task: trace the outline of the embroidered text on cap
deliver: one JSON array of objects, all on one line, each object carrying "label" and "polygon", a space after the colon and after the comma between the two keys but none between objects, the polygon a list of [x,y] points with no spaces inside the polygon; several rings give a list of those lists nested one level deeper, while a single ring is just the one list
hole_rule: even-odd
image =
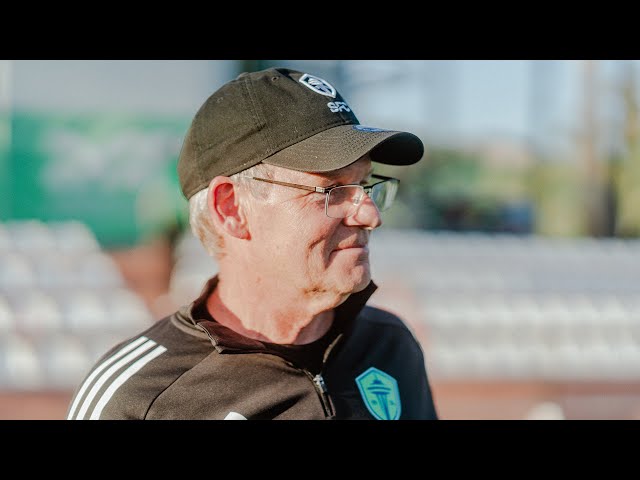
[{"label": "embroidered text on cap", "polygon": [[326,81],[318,77],[309,74],[305,74],[300,77],[299,82],[306,86],[317,93],[334,98],[336,97],[336,91],[334,87]]}]

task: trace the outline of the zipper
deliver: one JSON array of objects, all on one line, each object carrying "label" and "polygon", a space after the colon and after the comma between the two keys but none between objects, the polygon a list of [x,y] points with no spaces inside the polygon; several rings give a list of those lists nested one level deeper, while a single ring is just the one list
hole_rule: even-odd
[{"label": "zipper", "polygon": [[331,401],[324,379],[320,373],[314,376],[312,373],[307,370],[303,370],[306,374],[311,380],[319,396],[326,417],[330,419],[335,417],[335,410]]},{"label": "zipper", "polygon": [[[326,418],[333,419],[336,415],[335,409],[331,399],[323,377],[321,372],[314,376],[310,371],[303,370],[312,381],[321,401]],[[329,346],[325,352],[322,364],[321,371],[324,371],[331,353],[335,350],[336,345],[340,343],[344,334],[340,334]]]},{"label": "zipper", "polygon": [[[326,419],[333,419],[336,417],[336,413],[323,377],[321,373],[314,376],[308,369],[300,369],[300,366],[296,366],[286,359],[283,359],[286,361],[292,366],[303,371],[312,382],[321,402]],[[330,354],[334,349],[334,348],[342,339],[343,335],[341,333],[329,346],[325,352],[322,363],[321,371],[325,369]],[[213,336],[206,327],[205,327],[196,322],[196,326],[201,330],[206,333],[215,348],[220,351],[217,340]],[[270,354],[276,356],[279,358],[284,358],[277,354],[272,353]],[[254,353],[249,351],[246,353]]]}]

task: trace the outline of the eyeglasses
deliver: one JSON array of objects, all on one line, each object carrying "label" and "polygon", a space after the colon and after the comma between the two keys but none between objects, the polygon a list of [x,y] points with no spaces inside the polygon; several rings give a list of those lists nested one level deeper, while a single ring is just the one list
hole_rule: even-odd
[{"label": "eyeglasses", "polygon": [[325,212],[328,217],[333,218],[345,218],[354,215],[363,201],[365,194],[369,195],[379,211],[387,210],[392,204],[395,198],[398,188],[399,180],[395,178],[378,175],[371,175],[372,178],[381,180],[371,185],[360,185],[356,184],[338,185],[326,187],[310,186],[272,180],[255,177],[247,177],[260,181],[278,185],[296,188],[319,193],[323,193],[326,195],[325,204]]}]

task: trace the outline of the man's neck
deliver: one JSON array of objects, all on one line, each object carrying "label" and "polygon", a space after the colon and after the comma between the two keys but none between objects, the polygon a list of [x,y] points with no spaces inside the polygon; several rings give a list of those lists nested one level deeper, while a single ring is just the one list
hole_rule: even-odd
[{"label": "man's neck", "polygon": [[[274,294],[274,285],[267,285],[258,281],[248,282],[229,275],[220,274],[218,284],[206,301],[208,311],[217,322],[249,338],[280,344],[308,344],[320,338],[330,329],[334,319],[334,308],[346,300],[347,296],[339,297],[334,294],[324,293],[309,297],[291,292],[281,288]],[[249,291],[251,301],[247,301]]]}]

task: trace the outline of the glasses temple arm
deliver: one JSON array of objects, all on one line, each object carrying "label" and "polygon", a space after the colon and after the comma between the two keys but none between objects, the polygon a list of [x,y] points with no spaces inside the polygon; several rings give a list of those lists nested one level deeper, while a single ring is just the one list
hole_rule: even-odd
[{"label": "glasses temple arm", "polygon": [[285,182],[260,178],[256,177],[251,177],[252,179],[264,182],[269,183],[295,188],[322,193],[325,193],[325,189],[322,187],[315,187]]}]

